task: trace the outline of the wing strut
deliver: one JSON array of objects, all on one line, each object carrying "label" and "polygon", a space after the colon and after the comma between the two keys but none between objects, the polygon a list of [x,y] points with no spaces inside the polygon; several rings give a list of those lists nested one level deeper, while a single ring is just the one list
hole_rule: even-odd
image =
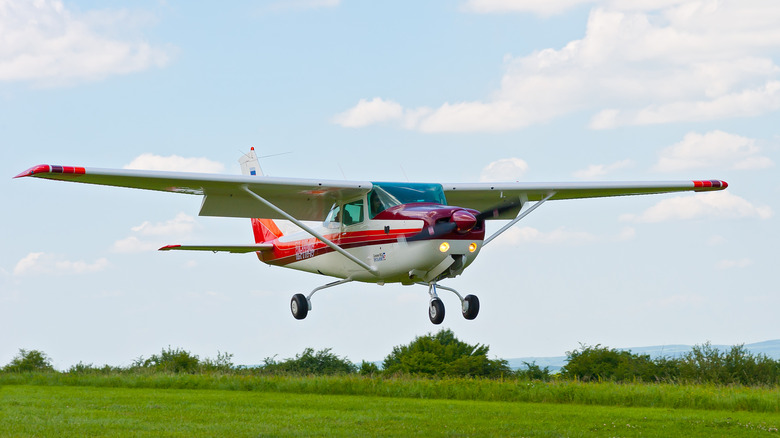
[{"label": "wing strut", "polygon": [[514,225],[520,220],[522,219],[544,203],[546,201],[556,194],[556,192],[550,192],[546,197],[535,203],[527,210],[519,213],[517,217],[511,221],[495,233],[485,239],[482,245],[484,247],[491,241]]},{"label": "wing strut", "polygon": [[367,264],[332,242],[289,214],[279,208],[251,190],[246,186],[242,186],[242,189],[250,195],[265,205],[278,213],[332,249],[338,252],[361,267],[375,275],[379,272],[376,267]]}]

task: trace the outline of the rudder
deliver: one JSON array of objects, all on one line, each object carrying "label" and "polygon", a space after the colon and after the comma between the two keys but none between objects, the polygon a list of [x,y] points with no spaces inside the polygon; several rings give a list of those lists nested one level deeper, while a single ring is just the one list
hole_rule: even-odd
[{"label": "rudder", "polygon": [[[253,218],[251,220],[255,243],[260,243],[269,242],[281,237],[283,233],[272,219]],[[241,166],[242,174],[248,176],[263,176],[262,170],[255,152],[254,147],[251,147],[250,152],[242,156],[239,160]]]}]

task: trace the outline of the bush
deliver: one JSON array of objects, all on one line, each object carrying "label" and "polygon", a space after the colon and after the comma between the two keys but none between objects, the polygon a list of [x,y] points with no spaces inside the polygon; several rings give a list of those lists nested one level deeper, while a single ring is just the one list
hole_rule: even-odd
[{"label": "bush", "polygon": [[549,367],[541,368],[534,361],[530,363],[523,361],[523,365],[525,366],[525,369],[518,369],[516,372],[516,376],[521,379],[528,380],[544,381],[548,381],[552,380],[552,375],[549,369]]},{"label": "bush", "polygon": [[153,355],[149,358],[144,360],[142,356],[135,360],[131,368],[161,372],[178,373],[194,373],[200,370],[200,362],[197,355],[194,355],[182,349],[173,349],[169,346],[167,350],[163,349],[159,355]]},{"label": "bush", "polygon": [[204,371],[211,372],[219,372],[226,373],[232,371],[235,367],[232,361],[233,355],[228,353],[222,353],[218,351],[217,358],[215,359],[207,358],[201,363],[201,367]]},{"label": "bush", "polygon": [[101,374],[105,375],[110,374],[120,373],[127,370],[120,367],[116,367],[107,365],[101,367],[97,367],[92,364],[85,364],[80,361],[79,363],[71,366],[67,371],[68,374]]},{"label": "bush", "polygon": [[359,371],[360,374],[366,376],[372,376],[380,372],[379,367],[374,363],[363,360],[360,366]]},{"label": "bush", "polygon": [[40,371],[45,371],[47,372],[54,371],[50,358],[44,353],[38,350],[30,350],[21,349],[15,358],[1,370],[8,372],[18,373]]},{"label": "bush", "polygon": [[266,358],[260,372],[274,374],[318,375],[352,374],[357,371],[357,366],[344,357],[343,359],[332,353],[330,347],[316,352],[311,348],[306,348],[304,352],[286,360],[281,362],[276,362],[274,358]]},{"label": "bush", "polygon": [[694,346],[691,352],[684,355],[678,360],[679,378],[685,382],[755,385],[768,385],[780,383],[780,361],[776,361],[764,355],[754,355],[748,352],[743,345],[732,346],[727,353],[719,351],[708,342],[700,346]]},{"label": "bush", "polygon": [[561,370],[562,377],[584,381],[630,381],[637,380],[650,382],[660,380],[659,369],[651,359],[649,355],[639,355],[633,354],[629,351],[621,351],[598,345],[594,346],[581,345],[579,350],[567,352],[567,363]]},{"label": "bush", "polygon": [[418,337],[408,345],[394,347],[393,351],[384,359],[383,366],[385,374],[408,374],[426,376],[463,376],[496,377],[513,374],[506,360],[491,360],[486,357],[490,347],[483,345],[470,345],[457,339],[451,330],[446,329],[441,331],[434,335],[429,334],[425,336]]}]

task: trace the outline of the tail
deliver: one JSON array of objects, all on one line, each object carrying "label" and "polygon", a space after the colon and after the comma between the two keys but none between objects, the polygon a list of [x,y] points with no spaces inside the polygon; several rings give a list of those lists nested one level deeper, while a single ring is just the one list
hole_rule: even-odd
[{"label": "tail", "polygon": [[[272,219],[265,219],[253,218],[251,220],[255,243],[260,243],[269,242],[281,237],[283,233]],[[249,153],[243,155],[239,160],[241,166],[242,174],[249,176],[262,176],[263,174],[253,146]]]}]

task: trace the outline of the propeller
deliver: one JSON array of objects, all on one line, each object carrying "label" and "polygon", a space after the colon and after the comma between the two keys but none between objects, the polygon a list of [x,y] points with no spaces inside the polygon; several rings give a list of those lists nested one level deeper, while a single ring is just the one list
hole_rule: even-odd
[{"label": "propeller", "polygon": [[520,200],[502,204],[483,211],[475,215],[469,211],[463,210],[456,210],[447,221],[442,220],[421,230],[417,235],[409,237],[406,241],[412,241],[432,239],[451,233],[456,230],[462,233],[468,232],[479,222],[486,219],[498,217],[505,212],[516,208],[522,205]]},{"label": "propeller", "polygon": [[485,210],[481,212],[476,216],[477,220],[482,220],[490,218],[495,218],[499,216],[505,212],[522,206],[522,202],[518,199],[513,201],[495,206],[489,209]]}]

